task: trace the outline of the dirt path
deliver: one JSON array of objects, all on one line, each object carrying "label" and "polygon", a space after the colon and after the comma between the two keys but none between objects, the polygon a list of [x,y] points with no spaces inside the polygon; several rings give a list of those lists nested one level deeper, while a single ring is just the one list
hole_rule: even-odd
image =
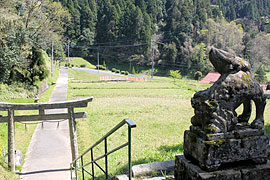
[{"label": "dirt path", "polygon": [[[24,180],[65,180],[70,179],[70,173],[69,169],[71,160],[71,153],[69,136],[68,121],[64,120],[59,123],[59,128],[57,122],[44,122],[43,129],[41,123],[38,125],[34,133],[26,155],[26,159],[20,177]],[[68,80],[68,70],[64,68],[60,68],[60,75],[57,81],[56,86],[50,99],[50,103],[51,102],[65,101],[67,96]],[[63,110],[48,110],[44,113],[60,112],[58,113],[63,112]]]}]

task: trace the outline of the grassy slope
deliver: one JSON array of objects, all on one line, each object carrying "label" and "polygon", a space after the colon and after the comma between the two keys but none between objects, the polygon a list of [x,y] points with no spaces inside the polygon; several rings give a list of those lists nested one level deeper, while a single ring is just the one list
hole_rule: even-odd
[{"label": "grassy slope", "polygon": [[[35,124],[31,125],[26,125],[27,129],[25,129],[25,125],[20,123],[15,123],[15,147],[20,150],[21,150],[24,156],[24,159],[28,148],[28,146],[31,140],[32,135],[36,127],[36,125]],[[4,147],[7,147],[7,124],[5,123],[0,123],[0,149],[1,153],[0,158],[0,179],[7,179],[9,180],[18,179],[20,178],[10,172],[9,171],[7,165],[4,161],[4,158],[2,153],[4,149]],[[16,88],[20,88],[15,86],[14,88],[6,86],[8,87],[5,88],[9,89],[9,94],[10,92],[13,96],[6,95],[8,94],[2,93],[0,95],[0,100],[5,100],[11,98],[11,97],[16,99],[7,100],[6,102],[17,103],[32,103],[34,99],[30,98],[31,99],[23,98],[19,98],[17,97],[22,97],[21,93],[22,95],[27,97],[28,94],[32,94],[26,91],[16,91]],[[40,102],[48,102],[51,95],[55,86],[55,85],[50,87],[47,91],[42,94],[40,98]],[[52,79],[49,80],[52,82],[56,82],[57,79],[59,75],[59,70],[57,66],[55,66],[54,71],[54,75]],[[37,113],[37,111],[28,111],[24,114],[30,114]],[[23,114],[21,110],[18,112],[14,112],[17,114]],[[7,115],[6,112],[1,112],[1,115]],[[16,167],[19,171],[22,167]]]},{"label": "grassy slope", "polygon": [[[85,65],[86,68],[90,68],[94,69],[97,67],[84,59],[80,57],[71,57],[70,60],[70,65],[73,65],[75,67],[80,67],[81,65]],[[63,67],[65,63],[66,62],[62,62]]]}]

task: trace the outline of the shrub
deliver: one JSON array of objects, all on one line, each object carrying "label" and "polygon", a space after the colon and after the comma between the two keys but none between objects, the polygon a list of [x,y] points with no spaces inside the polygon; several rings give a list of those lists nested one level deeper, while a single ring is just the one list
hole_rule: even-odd
[{"label": "shrub", "polygon": [[254,76],[256,80],[260,83],[262,83],[266,81],[266,74],[261,64],[258,69],[255,71],[255,75]]},{"label": "shrub", "polygon": [[84,68],[88,65],[84,64],[81,64],[80,67],[82,68]]},{"label": "shrub", "polygon": [[115,72],[120,74],[120,69],[119,71],[117,68]]},{"label": "shrub", "polygon": [[103,70],[107,70],[105,69],[107,68],[102,65],[100,65],[100,69]]},{"label": "shrub", "polygon": [[170,75],[174,80],[175,82],[175,79],[179,79],[183,76],[181,76],[181,72],[178,70],[170,70]]},{"label": "shrub", "polygon": [[202,76],[202,72],[198,71],[197,70],[194,74],[194,76],[195,80],[199,80]]},{"label": "shrub", "polygon": [[121,74],[125,74],[125,71],[121,71]]},{"label": "shrub", "polygon": [[102,65],[98,65],[97,64],[96,69],[102,70],[106,70],[106,68]]},{"label": "shrub", "polygon": [[111,71],[113,72],[116,72],[116,69],[114,68],[113,67]]},{"label": "shrub", "polygon": [[127,71],[125,71],[125,75],[128,75],[130,73]]},{"label": "shrub", "polygon": [[132,74],[136,74],[136,72],[134,66],[133,66],[132,70]]},{"label": "shrub", "polygon": [[106,64],[106,63],[107,62],[103,61],[103,66],[105,69],[106,71],[106,66],[107,68]]}]

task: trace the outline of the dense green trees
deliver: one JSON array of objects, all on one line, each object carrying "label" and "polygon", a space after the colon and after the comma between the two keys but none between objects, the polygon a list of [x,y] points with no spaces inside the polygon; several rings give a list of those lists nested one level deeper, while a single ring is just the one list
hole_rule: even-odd
[{"label": "dense green trees", "polygon": [[269,18],[270,12],[270,0],[247,0],[243,1],[239,0],[225,0],[219,1],[215,0],[211,0],[212,3],[218,5],[227,19],[231,21],[236,19],[237,18],[247,18],[260,21],[262,16],[268,16]]},{"label": "dense green trees", "polygon": [[[31,61],[34,46],[36,51],[41,48],[49,52],[48,47],[54,38],[57,51],[56,58],[62,58],[64,48],[61,44],[67,47],[67,41],[71,40],[71,55],[94,59],[98,50],[100,54],[100,60],[110,63],[127,63],[128,68],[131,65],[150,66],[153,59],[155,67],[167,69],[179,69],[183,75],[189,75],[193,77],[195,71],[206,73],[214,69],[208,61],[208,51],[211,46],[215,46],[233,53],[246,59],[253,65],[259,67],[258,63],[253,62],[268,63],[269,59],[267,50],[269,42],[270,24],[270,0],[167,0],[47,0],[43,1],[37,0],[26,1],[12,0],[12,4],[5,0],[0,0],[2,5],[0,19],[0,68],[1,81],[8,80],[9,68],[15,65],[30,64],[21,62]],[[63,27],[66,38],[61,38],[61,27]],[[66,9],[64,11],[61,5]]]},{"label": "dense green trees", "polygon": [[[70,51],[75,55],[82,55],[86,57],[95,57],[97,47],[101,53],[101,59],[106,52],[106,60],[119,63],[126,63],[135,57],[141,57],[137,60],[132,62],[142,65],[150,65],[153,58],[156,66],[160,66],[160,68],[178,68],[185,74],[192,74],[197,71],[205,73],[213,69],[207,61],[209,48],[215,46],[244,57],[253,62],[254,54],[254,46],[252,42],[259,32],[263,30],[268,30],[265,24],[269,23],[270,4],[270,0],[249,0],[245,1],[239,0],[226,0],[222,1],[218,0],[98,0],[59,0],[69,11],[71,15],[71,20],[66,26],[66,34],[71,40],[76,47],[76,51]],[[151,46],[151,41],[158,44]],[[117,46],[120,48],[112,48],[112,46]]]},{"label": "dense green trees", "polygon": [[[60,39],[59,34],[62,30],[62,26],[68,16],[66,11],[63,10],[60,2],[52,2],[48,0],[39,1],[39,0],[26,1],[26,0],[21,1],[17,0],[1,0],[0,15],[0,82],[11,82],[17,80],[34,84],[37,78],[40,80],[44,79],[48,74],[40,55],[40,49],[46,49],[50,46],[52,41]],[[16,75],[20,76],[17,79]]]}]

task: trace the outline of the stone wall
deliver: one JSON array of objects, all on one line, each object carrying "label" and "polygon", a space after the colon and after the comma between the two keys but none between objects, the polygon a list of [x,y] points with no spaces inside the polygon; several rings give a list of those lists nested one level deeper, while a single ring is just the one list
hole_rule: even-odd
[{"label": "stone wall", "polygon": [[41,84],[39,89],[38,90],[38,96],[39,96],[43,93],[49,88],[48,81],[49,80],[44,80]]}]

